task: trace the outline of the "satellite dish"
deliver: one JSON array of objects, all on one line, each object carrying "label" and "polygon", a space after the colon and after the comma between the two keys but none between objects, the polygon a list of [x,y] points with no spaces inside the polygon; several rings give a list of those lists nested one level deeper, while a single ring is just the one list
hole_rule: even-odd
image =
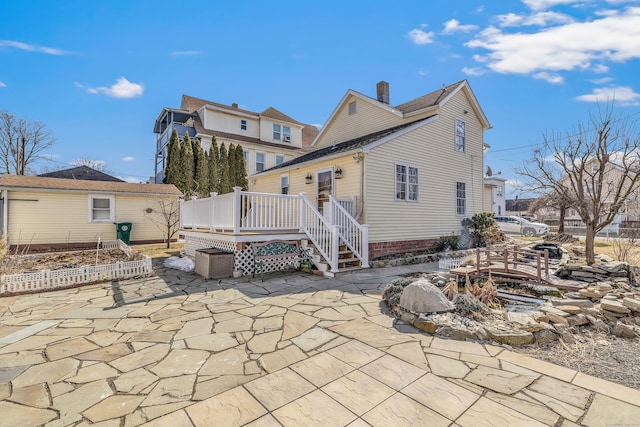
[{"label": "satellite dish", "polygon": [[492,170],[489,165],[488,167],[487,165],[486,171],[486,175],[487,177],[491,177],[493,174]]}]

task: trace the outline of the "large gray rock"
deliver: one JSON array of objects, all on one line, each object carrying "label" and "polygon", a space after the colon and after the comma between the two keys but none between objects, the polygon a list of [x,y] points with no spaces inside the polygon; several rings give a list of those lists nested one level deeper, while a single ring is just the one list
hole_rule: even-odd
[{"label": "large gray rock", "polygon": [[488,336],[495,341],[503,344],[507,344],[513,346],[521,346],[533,343],[535,339],[533,333],[522,330],[503,330],[495,328],[487,328]]},{"label": "large gray rock", "polygon": [[408,311],[415,313],[432,313],[452,311],[455,307],[453,303],[449,301],[440,289],[427,280],[420,279],[407,286],[403,291],[400,298],[400,307]]}]

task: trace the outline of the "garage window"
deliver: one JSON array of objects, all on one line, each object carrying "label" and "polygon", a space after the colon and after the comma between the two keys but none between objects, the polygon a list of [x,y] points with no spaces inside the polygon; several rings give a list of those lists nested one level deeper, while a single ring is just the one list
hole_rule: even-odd
[{"label": "garage window", "polygon": [[115,196],[95,195],[89,195],[89,222],[115,222]]}]

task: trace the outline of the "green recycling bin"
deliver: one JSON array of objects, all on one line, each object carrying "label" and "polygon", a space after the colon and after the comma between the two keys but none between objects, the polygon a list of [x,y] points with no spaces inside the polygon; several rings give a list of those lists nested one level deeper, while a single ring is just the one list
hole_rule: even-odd
[{"label": "green recycling bin", "polygon": [[114,223],[116,224],[117,234],[117,238],[127,245],[129,245],[130,241],[130,234],[132,226],[132,222],[120,222],[118,223]]}]

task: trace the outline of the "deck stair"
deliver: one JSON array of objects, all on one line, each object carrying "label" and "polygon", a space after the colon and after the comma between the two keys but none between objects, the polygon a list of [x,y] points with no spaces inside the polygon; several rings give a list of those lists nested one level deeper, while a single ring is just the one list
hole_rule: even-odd
[{"label": "deck stair", "polygon": [[329,265],[319,253],[313,244],[310,240],[301,240],[301,246],[303,249],[309,256],[311,260],[318,270],[323,272],[323,275],[329,277],[333,277],[337,274],[349,271],[359,270],[363,268],[361,260],[354,255],[352,251],[348,249],[347,245],[342,244],[339,246],[338,267],[338,272],[331,272]]}]

